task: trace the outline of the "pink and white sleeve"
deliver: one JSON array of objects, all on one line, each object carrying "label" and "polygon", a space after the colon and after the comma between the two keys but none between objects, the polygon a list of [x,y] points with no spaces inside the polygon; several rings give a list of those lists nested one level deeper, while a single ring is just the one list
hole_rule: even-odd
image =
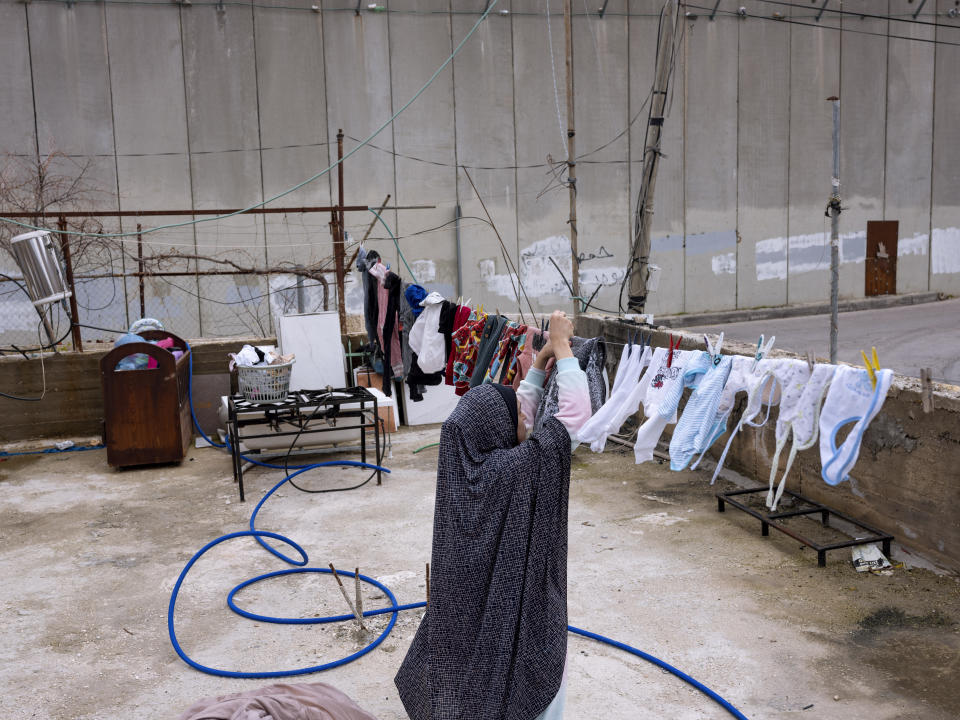
[{"label": "pink and white sleeve", "polygon": [[591,417],[592,411],[586,374],[580,367],[579,362],[575,357],[570,357],[559,360],[556,365],[558,389],[558,410],[555,416],[567,429],[575,448],[578,443],[575,439],[581,428]]}]

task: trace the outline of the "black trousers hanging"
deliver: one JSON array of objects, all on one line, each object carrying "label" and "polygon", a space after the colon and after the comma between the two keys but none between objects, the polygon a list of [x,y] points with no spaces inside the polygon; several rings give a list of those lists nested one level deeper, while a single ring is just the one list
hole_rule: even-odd
[{"label": "black trousers hanging", "polygon": [[388,290],[387,309],[383,327],[383,354],[384,360],[382,390],[385,395],[392,396],[392,388],[393,374],[392,363],[401,359],[392,357],[392,338],[394,331],[398,326],[399,319],[398,314],[401,295],[401,278],[393,272],[388,272],[384,280],[384,287]]}]

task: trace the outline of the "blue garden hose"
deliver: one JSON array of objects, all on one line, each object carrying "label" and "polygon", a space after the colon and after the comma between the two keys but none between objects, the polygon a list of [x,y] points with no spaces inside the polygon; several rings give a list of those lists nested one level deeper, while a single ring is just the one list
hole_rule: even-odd
[{"label": "blue garden hose", "polygon": [[[307,568],[308,556],[304,549],[294,541],[277,533],[255,529],[256,516],[268,498],[288,480],[314,468],[339,465],[357,466],[378,469],[390,473],[388,469],[356,461],[331,461],[297,466],[287,466],[297,471],[289,474],[266,493],[253,510],[249,523],[250,530],[230,533],[210,541],[189,560],[181,572],[171,594],[167,619],[169,636],[174,649],[181,659],[195,669],[211,675],[234,678],[280,678],[315,673],[348,664],[378,647],[393,629],[400,611],[426,607],[425,601],[399,605],[392,591],[385,585],[373,578],[360,574],[359,579],[379,589],[391,601],[389,606],[363,612],[364,617],[386,614],[392,615],[387,625],[373,641],[361,649],[345,657],[317,665],[287,670],[249,672],[220,669],[200,664],[189,657],[183,650],[176,637],[174,619],[176,601],[184,579],[197,560],[209,550],[222,542],[240,537],[252,537],[272,554],[284,561],[297,567],[263,574],[241,582],[230,591],[227,598],[228,607],[238,615],[258,621],[279,624],[322,624],[355,620],[353,614],[303,618],[276,617],[258,614],[240,608],[235,601],[236,594],[250,585],[273,578],[302,573],[320,573],[333,574],[332,570],[324,568]],[[595,633],[568,625],[569,632],[612,646],[652,663],[674,675],[706,695],[738,720],[747,720],[746,716],[716,692],[670,664],[634,647]],[[215,447],[226,448],[228,443],[215,443],[204,433],[197,420],[192,403],[192,353],[190,353],[190,374],[188,382],[188,391],[191,413],[196,429],[205,440]],[[278,540],[293,548],[302,557],[298,560],[288,557],[265,542],[264,537]],[[240,455],[253,464],[275,469],[286,469],[282,466],[262,462]],[[338,576],[355,577],[354,573],[337,570]]]}]

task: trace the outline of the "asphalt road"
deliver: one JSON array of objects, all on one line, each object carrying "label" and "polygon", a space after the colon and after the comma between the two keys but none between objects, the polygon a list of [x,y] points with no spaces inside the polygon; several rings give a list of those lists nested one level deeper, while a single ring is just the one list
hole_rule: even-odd
[{"label": "asphalt road", "polygon": [[[876,346],[881,365],[904,375],[918,377],[922,367],[930,367],[935,380],[960,386],[960,299],[917,305],[841,313],[839,317],[839,337],[838,360],[861,364],[860,350]],[[809,349],[818,357],[829,357],[829,315],[819,315],[685,328],[685,332],[725,333],[727,338],[755,343],[761,334],[776,335],[776,348],[804,354]]]}]

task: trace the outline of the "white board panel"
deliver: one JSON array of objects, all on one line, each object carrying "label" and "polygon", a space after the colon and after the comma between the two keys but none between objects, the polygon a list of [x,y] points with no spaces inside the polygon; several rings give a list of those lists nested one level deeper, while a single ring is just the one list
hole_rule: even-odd
[{"label": "white board panel", "polygon": [[291,390],[313,390],[331,386],[338,388],[343,387],[345,382],[345,360],[337,311],[322,312],[280,316],[278,338],[282,354],[296,354],[291,376]]}]

